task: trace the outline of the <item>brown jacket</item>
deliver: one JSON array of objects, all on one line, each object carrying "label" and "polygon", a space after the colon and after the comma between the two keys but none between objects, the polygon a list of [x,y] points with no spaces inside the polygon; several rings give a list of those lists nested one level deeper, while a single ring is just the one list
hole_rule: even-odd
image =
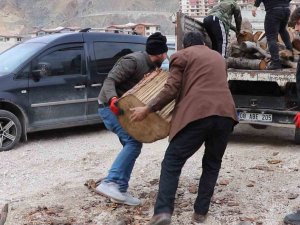
[{"label": "brown jacket", "polygon": [[221,55],[217,52],[212,50],[205,46],[201,45],[195,45],[179,51],[172,55],[170,63],[170,75],[163,89],[155,98],[150,101],[148,105],[153,112],[161,109],[167,104],[176,98],[176,104],[173,112],[169,137],[169,141],[182,129],[188,124],[193,121],[215,115],[225,117],[231,118],[237,122],[238,121],[234,102],[227,83],[227,74],[225,61]]}]

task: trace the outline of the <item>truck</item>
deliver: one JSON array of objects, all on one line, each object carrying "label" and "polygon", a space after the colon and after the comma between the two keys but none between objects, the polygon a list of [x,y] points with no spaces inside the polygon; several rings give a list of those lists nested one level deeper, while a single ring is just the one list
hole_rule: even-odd
[{"label": "truck", "polygon": [[[295,127],[294,122],[294,118],[298,110],[298,104],[296,82],[296,69],[266,70],[254,70],[236,69],[228,68],[228,77],[227,77],[230,90],[233,96],[236,106],[238,116],[240,123],[246,123],[257,129],[264,129],[269,126],[282,127],[286,127],[295,129],[294,141],[296,144],[300,144],[300,129]],[[184,33],[190,31],[200,31],[204,37],[204,41],[207,46],[211,46],[211,41],[201,22],[182,13],[178,12],[176,16],[176,42],[177,50],[182,49],[182,41]]]}]

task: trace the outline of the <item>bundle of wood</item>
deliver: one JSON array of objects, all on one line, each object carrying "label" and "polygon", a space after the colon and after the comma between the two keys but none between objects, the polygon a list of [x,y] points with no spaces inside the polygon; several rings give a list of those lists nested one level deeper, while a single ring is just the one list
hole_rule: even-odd
[{"label": "bundle of wood", "polygon": [[[227,62],[228,68],[245,69],[261,70],[265,70],[270,62],[270,54],[268,48],[266,36],[264,32],[260,31],[253,33],[252,26],[248,19],[243,19],[241,33],[235,40],[230,42],[228,49],[229,57],[227,58]],[[278,40],[279,52],[281,62],[283,67],[290,68],[297,68],[297,62],[300,49],[300,38],[298,34],[293,29],[289,27],[288,31],[294,48],[292,52],[286,49],[284,44],[279,34]]]}]

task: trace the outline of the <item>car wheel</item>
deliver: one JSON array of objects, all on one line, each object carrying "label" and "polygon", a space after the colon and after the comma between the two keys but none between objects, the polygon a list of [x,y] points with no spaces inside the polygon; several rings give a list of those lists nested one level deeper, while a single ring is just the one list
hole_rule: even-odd
[{"label": "car wheel", "polygon": [[20,140],[21,135],[22,131],[21,124],[18,118],[12,113],[8,111],[2,110],[0,110],[0,152],[2,151],[6,151],[12,149]]},{"label": "car wheel", "polygon": [[295,128],[295,133],[294,140],[295,144],[300,144],[300,128]]}]

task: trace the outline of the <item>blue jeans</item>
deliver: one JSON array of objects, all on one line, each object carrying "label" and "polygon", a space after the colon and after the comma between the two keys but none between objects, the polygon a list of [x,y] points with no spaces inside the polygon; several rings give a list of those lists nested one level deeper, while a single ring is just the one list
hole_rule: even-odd
[{"label": "blue jeans", "polygon": [[103,181],[109,182],[113,182],[119,185],[120,192],[126,192],[128,188],[128,185],[130,178],[135,162],[137,158],[141,152],[142,147],[142,143],[139,142],[129,135],[121,126],[117,118],[111,111],[109,107],[99,108],[98,112],[105,125],[107,129],[115,133],[118,137],[123,147],[113,163],[108,173],[108,176]]}]

